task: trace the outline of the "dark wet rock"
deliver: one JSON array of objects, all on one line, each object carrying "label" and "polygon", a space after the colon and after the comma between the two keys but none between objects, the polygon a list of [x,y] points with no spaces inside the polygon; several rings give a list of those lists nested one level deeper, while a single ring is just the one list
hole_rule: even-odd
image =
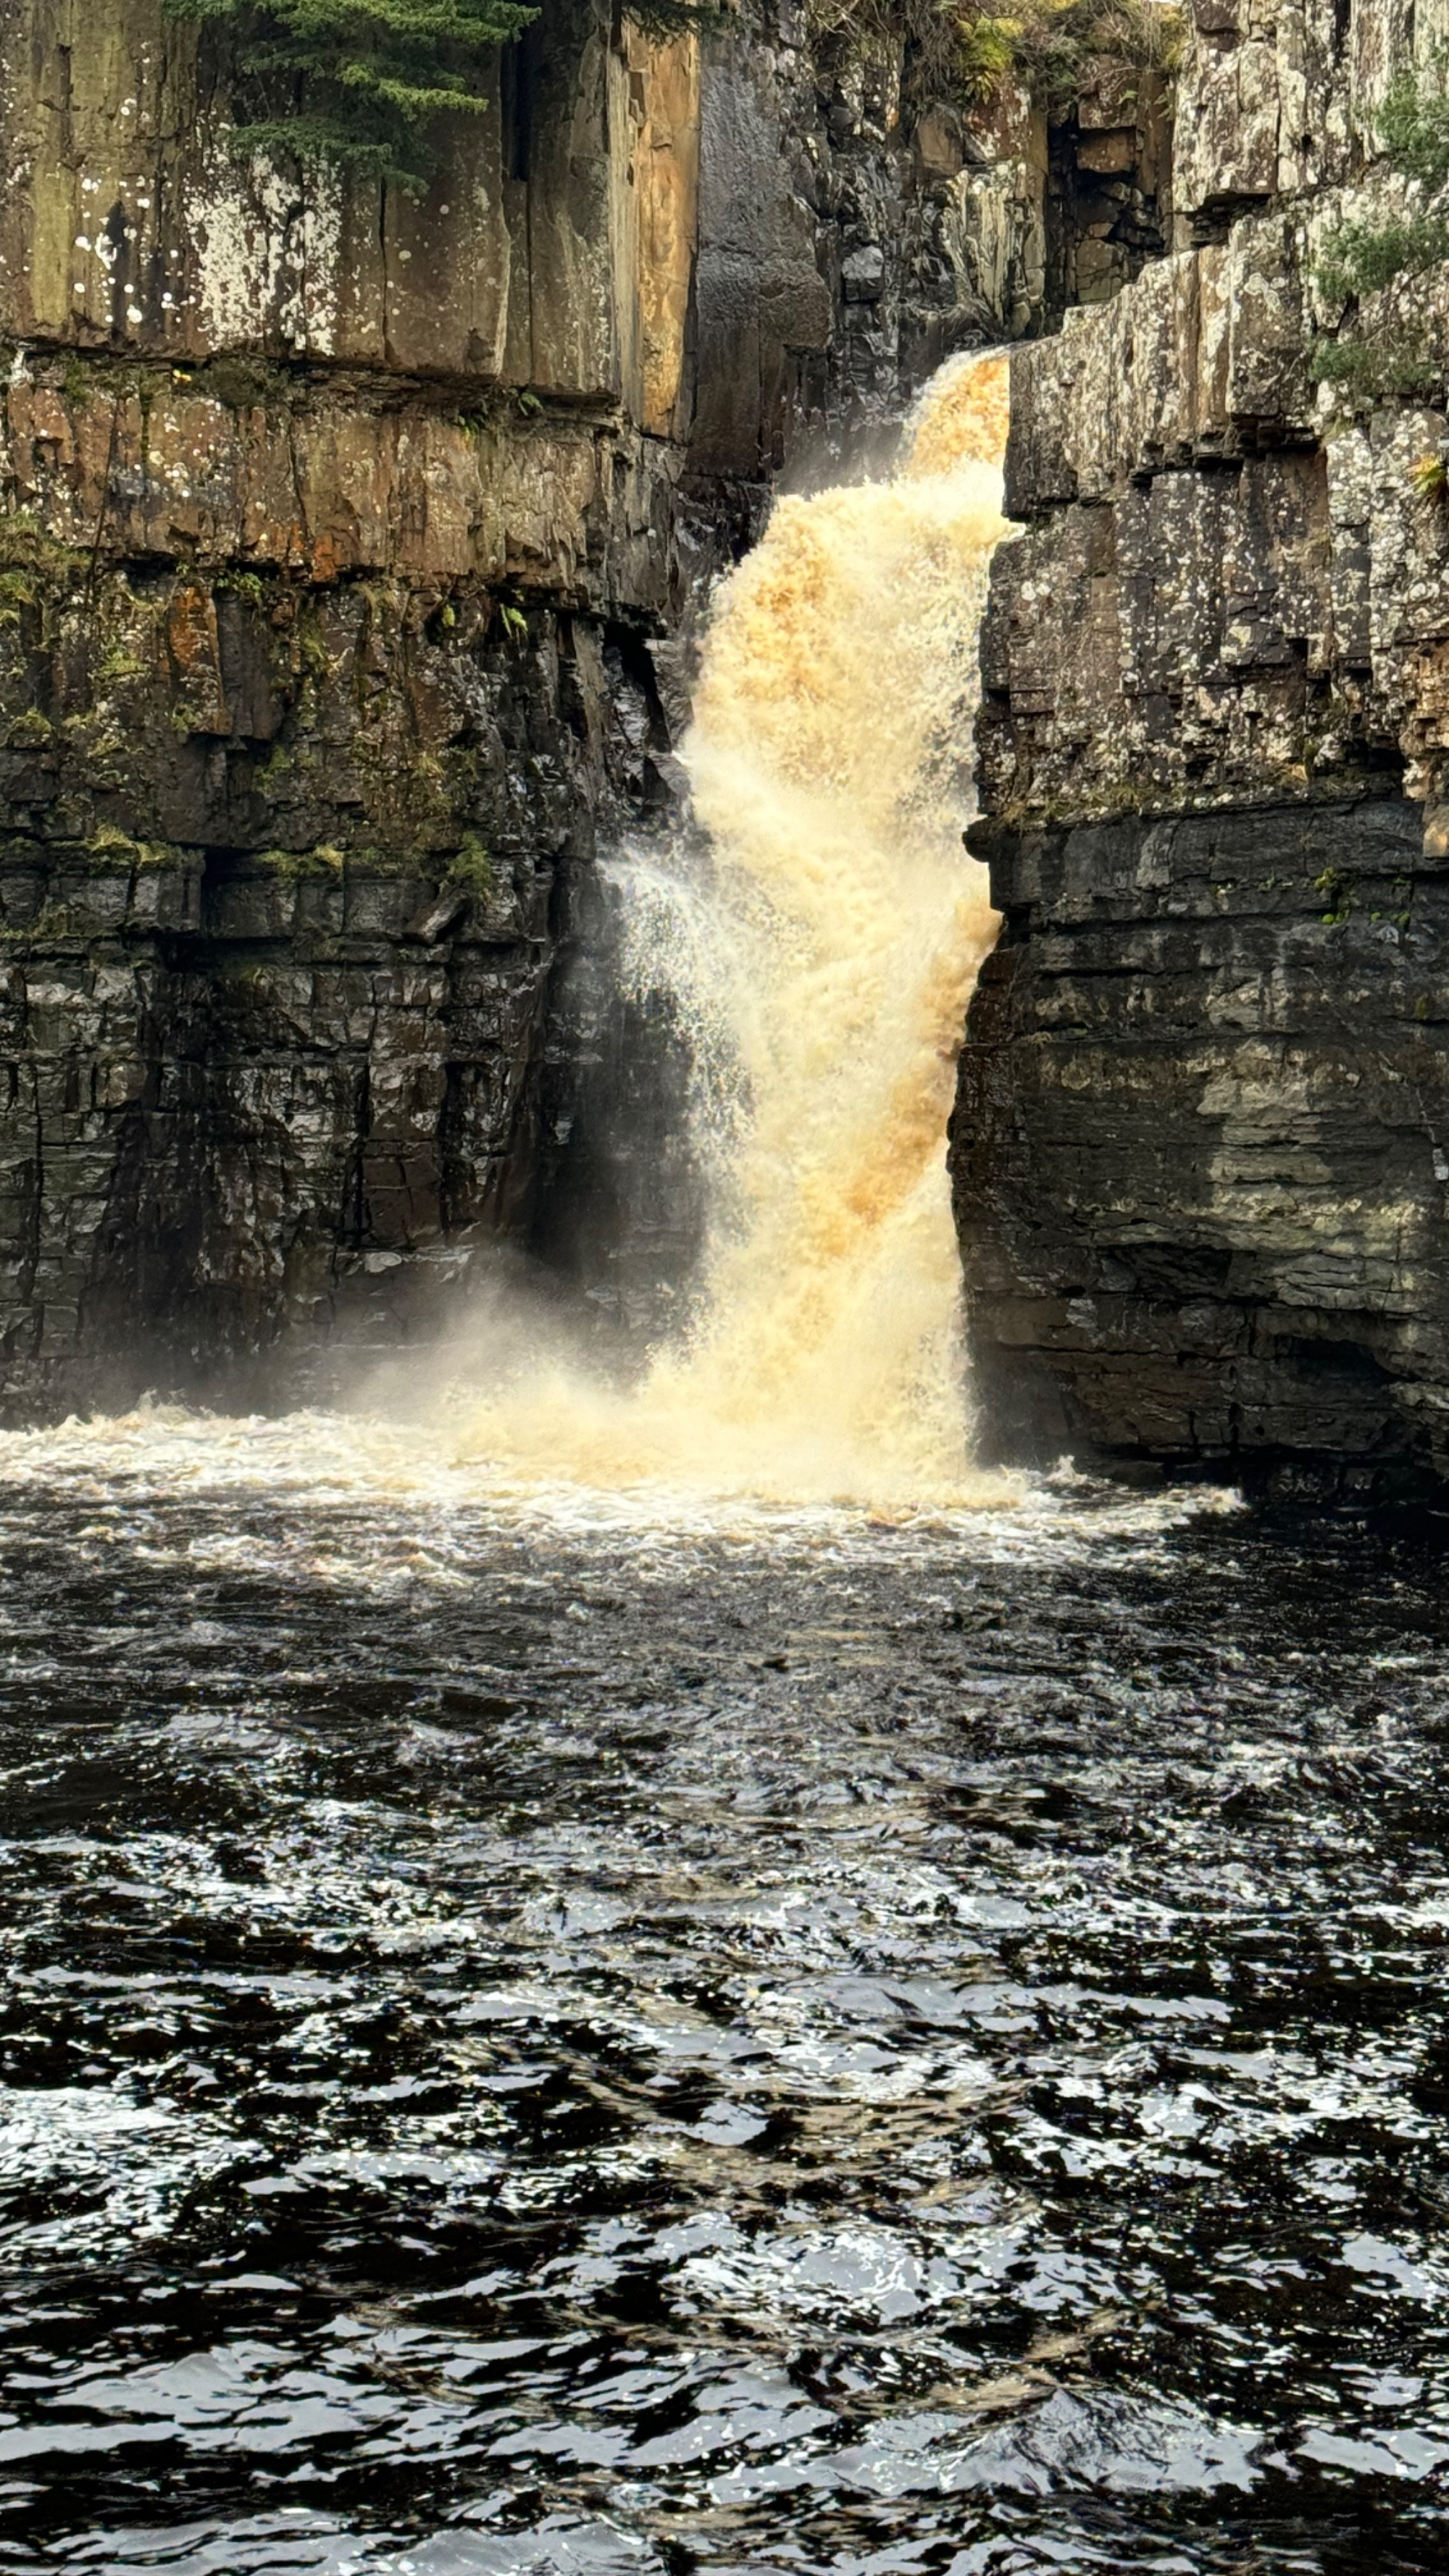
[{"label": "dark wet rock", "polygon": [[1443,442],[1443,411],[1388,400],[1335,411],[1312,382],[1311,337],[1338,320],[1315,303],[1314,242],[1353,198],[1390,65],[1384,11],[1308,11],[1198,9],[1176,126],[1174,247],[1118,295],[1015,359],[1007,502],[1025,533],[998,556],[983,637],[980,844],[1007,922],[971,1012],[955,1128],[955,1187],[982,1404],[996,1445],[1181,1462],[1362,1492],[1420,1487],[1445,1472],[1449,1392],[1442,666],[1449,639],[1443,512],[1414,496],[1412,460]]},{"label": "dark wet rock", "polygon": [[1213,1462],[1239,1473],[1328,1461],[1348,1491],[1377,1491],[1449,1462],[1449,1277],[1443,1247],[1449,1167],[1449,1033],[1441,998],[1449,965],[1449,873],[1423,854],[1420,810],[1401,796],[1364,792],[1330,801],[1012,833],[976,826],[1006,923],[973,1005],[954,1125],[953,1167],[981,1396],[999,1447]]},{"label": "dark wet rock", "polygon": [[682,1144],[679,1052],[668,1029],[588,981],[581,950],[609,930],[595,859],[627,833],[659,832],[678,807],[696,615],[713,577],[758,527],[780,466],[884,429],[945,349],[1027,327],[1041,309],[1044,158],[1025,123],[974,137],[971,167],[912,149],[900,44],[826,47],[790,12],[697,41],[651,39],[592,0],[565,0],[499,64],[499,94],[466,128],[425,201],[230,155],[219,58],[154,0],[104,0],[80,64],[55,13],[5,17],[0,136],[14,180],[0,220],[0,973],[0,1406],[120,1400],[145,1388],[315,1385],[328,1346],[383,1347],[434,1319],[499,1244],[544,1253],[573,1284],[646,1327],[699,1231],[697,1178]]}]

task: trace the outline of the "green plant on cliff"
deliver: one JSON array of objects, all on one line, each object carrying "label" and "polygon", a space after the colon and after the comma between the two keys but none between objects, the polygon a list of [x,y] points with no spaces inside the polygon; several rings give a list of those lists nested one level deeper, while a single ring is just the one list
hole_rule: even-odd
[{"label": "green plant on cliff", "polygon": [[[256,112],[242,114],[233,138],[234,151],[330,160],[415,191],[425,188],[438,162],[438,119],[454,114],[486,114],[494,100],[489,68],[498,49],[518,37],[541,13],[529,0],[163,0],[169,16],[217,25],[235,44],[235,61]],[[717,0],[627,0],[626,14],[657,35],[717,21]]]},{"label": "green plant on cliff", "polygon": [[447,888],[469,891],[477,902],[485,906],[491,903],[497,890],[497,873],[492,856],[477,834],[468,834],[447,867],[442,883]]},{"label": "green plant on cliff", "polygon": [[1339,869],[1329,866],[1313,883],[1313,892],[1324,899],[1327,907],[1320,918],[1326,926],[1342,926],[1351,917],[1352,903],[1349,882]]},{"label": "green plant on cliff", "polygon": [[702,32],[728,25],[732,10],[725,0],[624,0],[622,15],[653,38],[666,41],[692,31]]},{"label": "green plant on cliff", "polygon": [[1021,87],[1052,116],[1065,115],[1080,94],[1085,63],[1104,56],[1171,76],[1181,57],[1185,22],[1179,0],[1019,0],[1004,9],[988,0],[808,0],[811,27],[817,37],[846,36],[871,47],[905,43],[907,92],[920,101],[932,96],[952,99],[969,114],[986,115],[1012,88]]},{"label": "green plant on cliff", "polygon": [[327,158],[415,188],[426,185],[435,160],[435,122],[442,113],[485,113],[490,103],[487,67],[497,48],[517,36],[539,13],[521,0],[261,0],[165,0],[169,15],[219,23],[236,39],[238,69],[257,84],[260,113],[238,125],[236,149]]},{"label": "green plant on cliff", "polygon": [[1065,115],[1080,95],[1086,63],[1104,58],[1170,77],[1180,64],[1184,38],[1183,11],[1170,0],[1019,0],[1019,5],[1002,13],[980,5],[953,11],[961,82],[968,105],[987,108],[1011,82],[1021,85],[1049,115]]},{"label": "green plant on cliff", "polygon": [[1438,385],[1445,372],[1443,355],[1435,352],[1422,321],[1362,326],[1358,299],[1426,274],[1449,259],[1449,51],[1440,47],[1422,69],[1402,69],[1392,81],[1376,122],[1388,169],[1412,184],[1413,196],[1405,208],[1383,216],[1340,223],[1327,234],[1314,274],[1322,296],[1345,307],[1345,320],[1336,338],[1317,338],[1310,353],[1316,378],[1365,395],[1422,393]]},{"label": "green plant on cliff", "polygon": [[292,882],[308,879],[340,876],[345,869],[345,852],[333,845],[317,845],[301,851],[274,847],[255,852],[255,863],[283,881]]}]

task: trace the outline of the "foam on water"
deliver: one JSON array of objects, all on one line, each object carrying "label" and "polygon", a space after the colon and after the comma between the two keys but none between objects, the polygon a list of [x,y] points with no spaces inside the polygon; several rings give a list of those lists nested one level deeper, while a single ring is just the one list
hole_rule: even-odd
[{"label": "foam on water", "polygon": [[149,1403],[124,1416],[78,1418],[45,1429],[0,1431],[0,1491],[96,1502],[121,1521],[152,1503],[214,1503],[223,1509],[251,1497],[280,1506],[304,1504],[314,1517],[301,1536],[316,1572],[315,1535],[333,1513],[346,1513],[346,1556],[328,1559],[336,1572],[365,1576],[386,1561],[421,1567],[414,1551],[425,1537],[440,1574],[454,1552],[468,1558],[480,1517],[496,1528],[601,1534],[678,1554],[692,1544],[730,1538],[764,1558],[808,1544],[875,1549],[886,1534],[908,1546],[914,1533],[931,1552],[952,1535],[967,1540],[979,1560],[1057,1557],[1087,1550],[1099,1561],[1117,1543],[1137,1551],[1201,1516],[1241,1511],[1240,1498],[1228,1488],[1184,1486],[1142,1493],[1100,1487],[1062,1464],[1054,1474],[980,1480],[970,1499],[924,1500],[915,1508],[717,1493],[683,1478],[610,1486],[522,1469],[502,1471],[495,1460],[451,1453],[444,1442],[420,1438],[416,1426],[335,1413],[226,1417]]},{"label": "foam on water", "polygon": [[322,1415],[236,1423],[155,1411],[0,1440],[0,1854],[8,1893],[0,2128],[0,2569],[274,2576],[1075,2576],[1372,2576],[1445,2565],[1449,2421],[1443,1705],[1449,1653],[1441,1567],[1326,1517],[1279,1535],[1249,1514],[1028,1484],[1014,1510],[876,1524],[862,1507],[710,1503],[673,1521],[649,1498],[573,1487],[503,1497],[488,1467],[429,1463],[402,1437]]}]

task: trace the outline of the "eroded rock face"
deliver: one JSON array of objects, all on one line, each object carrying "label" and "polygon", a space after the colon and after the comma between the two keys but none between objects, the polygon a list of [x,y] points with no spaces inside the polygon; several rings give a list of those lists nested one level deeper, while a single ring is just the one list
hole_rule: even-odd
[{"label": "eroded rock face", "polygon": [[1327,222],[1377,189],[1373,117],[1396,55],[1437,41],[1437,24],[1366,1],[1196,0],[1175,157],[1176,247],[1106,305],[1017,357],[1007,501],[1025,533],[998,558],[987,619],[979,741],[987,819],[976,829],[1007,924],[971,1014],[953,1148],[960,1226],[985,1409],[999,1442],[1394,1489],[1441,1477],[1449,1455],[1449,1235],[1445,1229],[1446,1015],[1445,669],[1449,667],[1449,538],[1441,506],[1415,497],[1410,463],[1446,439],[1444,414],[1391,403],[1336,417],[1311,380],[1309,341],[1338,320],[1315,300],[1314,249]]},{"label": "eroded rock face", "polygon": [[1083,63],[1075,106],[1054,124],[1050,136],[1047,307],[1054,328],[1063,311],[1108,302],[1170,245],[1172,221],[1173,84],[1159,69],[1112,56],[1096,56]]},{"label": "eroded rock face", "polygon": [[352,1341],[385,1338],[415,1271],[430,1309],[496,1235],[527,1236],[538,1157],[539,1071],[559,938],[559,909],[591,858],[595,831],[640,802],[648,751],[620,736],[616,710],[644,659],[629,635],[535,604],[502,615],[476,582],[423,589],[392,578],[303,592],[250,573],[214,588],[194,577],[50,565],[5,579],[27,585],[0,634],[0,682],[11,715],[1,763],[0,964],[4,994],[0,1328],[11,1387],[73,1401],[147,1383],[215,1387],[223,1367],[291,1333],[302,1368],[341,1318]]},{"label": "eroded rock face", "polygon": [[[0,233],[5,324],[19,338],[191,363],[242,347],[372,370],[531,385],[541,393],[621,403],[644,420],[650,296],[661,244],[661,200],[690,195],[698,75],[694,46],[612,45],[608,14],[582,0],[563,0],[549,42],[532,41],[521,63],[499,56],[487,113],[467,116],[427,197],[347,182],[335,172],[236,159],[229,147],[231,78],[223,48],[145,0],[6,0],[0,12],[0,123],[9,180]],[[685,233],[665,227],[676,265],[687,267]]]},{"label": "eroded rock face", "polygon": [[437,1328],[499,1244],[545,1257],[601,1310],[645,1327],[698,1230],[697,1190],[668,1117],[681,1072],[669,1045],[578,972],[580,946],[609,932],[595,858],[621,836],[663,829],[677,785],[690,615],[790,455],[885,416],[944,348],[1026,327],[1040,300],[1043,193],[1028,134],[915,133],[900,107],[900,46],[869,75],[842,52],[826,65],[792,16],[661,44],[596,0],[556,0],[522,43],[500,54],[486,114],[465,120],[426,199],[231,153],[232,76],[214,34],[166,17],[158,0],[0,0],[0,488],[0,1409],[128,1399],[147,1385],[218,1394],[324,1389],[335,1360]]},{"label": "eroded rock face", "polygon": [[1041,324],[1046,286],[1047,127],[1022,99],[1007,102],[988,133],[968,132],[955,110],[937,101],[910,107],[902,97],[902,47],[851,48],[843,37],[811,41],[804,12],[785,0],[769,42],[715,44],[708,57],[702,97],[697,419],[690,454],[697,470],[717,476],[778,474],[805,440],[815,455],[898,420],[902,401],[955,349],[1018,337]]}]

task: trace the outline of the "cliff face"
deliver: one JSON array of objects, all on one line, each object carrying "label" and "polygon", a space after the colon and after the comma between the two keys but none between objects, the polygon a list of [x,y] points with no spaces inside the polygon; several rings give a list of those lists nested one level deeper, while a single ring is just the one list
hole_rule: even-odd
[{"label": "cliff face", "polygon": [[1315,302],[1314,251],[1333,216],[1374,199],[1374,115],[1394,59],[1439,41],[1436,16],[1366,0],[1195,0],[1172,180],[1179,245],[1106,305],[1016,358],[1007,505],[1026,530],[998,559],[984,641],[983,821],[973,829],[1006,921],[971,1014],[953,1137],[957,1204],[984,1410],[999,1445],[1310,1475],[1369,1492],[1441,1477],[1449,1460],[1449,809],[1449,524],[1440,498],[1417,498],[1410,465],[1446,444],[1442,407],[1339,408],[1311,381],[1309,342],[1341,319]]},{"label": "cliff face", "polygon": [[230,156],[227,66],[150,0],[0,0],[0,136],[10,180],[0,218],[0,478],[0,1402],[71,1402],[193,1384],[284,1345],[304,1375],[331,1336],[389,1345],[500,1236],[582,1262],[580,1207],[606,1238],[639,1195],[609,1102],[629,1035],[570,976],[600,843],[656,822],[671,795],[672,637],[700,585],[757,517],[766,479],[799,445],[867,427],[949,343],[1024,328],[1041,306],[1045,148],[1030,122],[994,142],[901,121],[899,49],[824,57],[795,19],[710,41],[646,42],[595,0],[560,0],[499,66],[490,114],[467,120],[427,200]]}]

